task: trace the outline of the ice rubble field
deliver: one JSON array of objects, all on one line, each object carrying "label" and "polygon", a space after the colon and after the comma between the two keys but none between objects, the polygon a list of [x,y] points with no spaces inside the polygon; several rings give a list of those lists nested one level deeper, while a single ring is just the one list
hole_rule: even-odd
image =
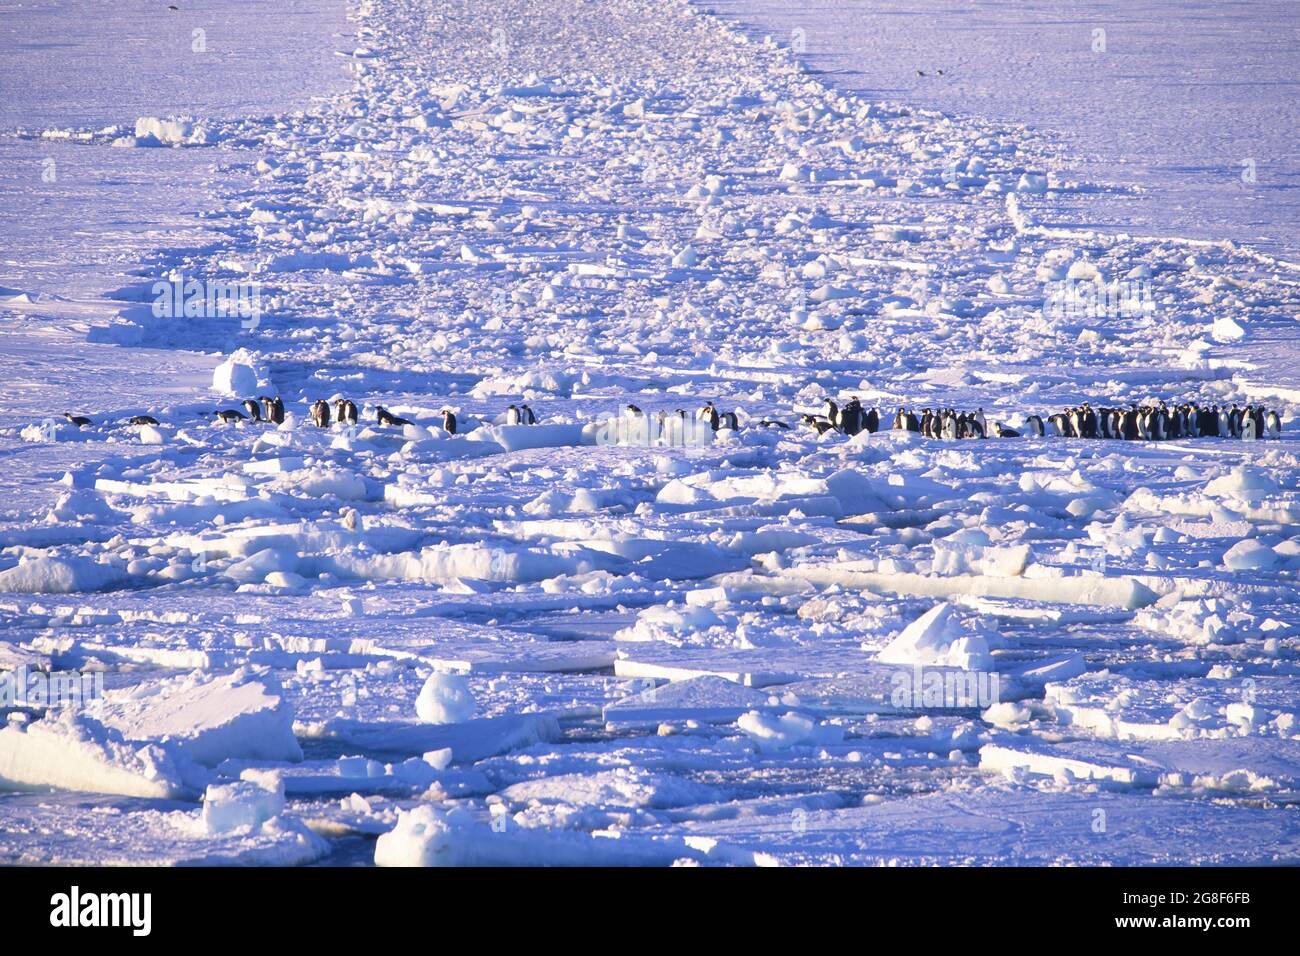
[{"label": "ice rubble field", "polygon": [[[133,117],[86,135],[124,148],[234,149],[244,158],[223,180],[218,242],[173,254],[177,275],[262,282],[270,309],[252,331],[225,320],[154,319],[146,281],[115,324],[98,332],[129,360],[147,347],[221,353],[213,386],[144,406],[66,395],[91,428],[25,417],[0,429],[4,465],[30,473],[0,532],[0,666],[103,671],[107,697],[84,711],[11,711],[0,744],[0,861],[45,863],[714,864],[1117,863],[1293,863],[1300,859],[1300,612],[1300,447],[1295,438],[1300,266],[1226,242],[1105,235],[1056,221],[1094,188],[1034,134],[856,98],[800,70],[788,51],[673,0],[459,4],[366,0],[354,6],[353,89],[305,113],[240,119]],[[1284,413],[1280,441],[928,440],[907,432],[846,436],[754,427],[763,415],[793,422],[828,394],[881,406],[958,405],[1009,423],[1080,401],[1264,401]],[[697,408],[705,398],[739,412],[743,427],[696,448],[595,444],[593,427],[633,401],[650,413]],[[1157,308],[1136,318],[1043,314],[1046,281],[1145,279]],[[964,707],[896,691],[920,667],[951,680],[997,675],[998,702]],[[283,395],[291,414],[284,426],[209,424],[250,391]],[[306,405],[339,394],[364,406],[360,429],[312,429]],[[536,427],[500,425],[504,406],[524,399],[543,419]],[[372,426],[376,402],[417,424]],[[444,405],[461,417],[455,437],[438,427]],[[144,412],[162,424],[136,430],[118,422]]]}]

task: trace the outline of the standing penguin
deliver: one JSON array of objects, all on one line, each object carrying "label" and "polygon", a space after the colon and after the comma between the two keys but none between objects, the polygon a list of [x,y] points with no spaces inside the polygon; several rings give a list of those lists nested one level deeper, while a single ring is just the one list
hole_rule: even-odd
[{"label": "standing penguin", "polygon": [[1180,409],[1176,407],[1167,414],[1166,427],[1166,436],[1171,439],[1178,439],[1182,437],[1183,431],[1183,423]]},{"label": "standing penguin", "polygon": [[505,425],[516,425],[521,424],[521,416],[519,408],[514,404],[510,404],[506,410]]},{"label": "standing penguin", "polygon": [[520,404],[520,412],[522,423],[526,425],[535,425],[537,422],[536,416],[530,406],[526,404]]},{"label": "standing penguin", "polygon": [[978,428],[978,437],[983,438],[987,437],[988,432],[987,421],[986,417],[983,411],[982,407],[978,407],[972,417]]},{"label": "standing penguin", "polygon": [[722,414],[720,427],[735,431],[739,429],[737,414],[733,411],[729,411]]},{"label": "standing penguin", "polygon": [[453,435],[457,433],[457,420],[455,414],[449,409],[443,409],[443,427],[446,432]]},{"label": "standing penguin", "polygon": [[823,411],[823,415],[837,429],[841,427],[841,421],[840,410],[837,404],[829,397],[824,400]]},{"label": "standing penguin", "polygon": [[959,435],[959,421],[953,410],[949,409],[944,413],[940,429],[940,437],[944,439],[956,439]]},{"label": "standing penguin", "polygon": [[863,426],[866,431],[873,434],[879,430],[880,424],[880,416],[878,411],[874,406],[866,411],[863,417]]},{"label": "standing penguin", "polygon": [[1241,440],[1252,441],[1256,440],[1259,436],[1257,429],[1256,421],[1248,405],[1245,413],[1241,417]]},{"label": "standing penguin", "polygon": [[1280,438],[1282,427],[1279,414],[1274,410],[1269,410],[1265,417],[1265,434],[1271,438]]},{"label": "standing penguin", "polygon": [[1067,411],[1066,416],[1075,437],[1083,437],[1083,411],[1081,407],[1075,407]]},{"label": "standing penguin", "polygon": [[1029,434],[1035,437],[1044,437],[1045,433],[1045,429],[1043,419],[1037,414],[1027,416],[1026,423],[1026,428]]},{"label": "standing penguin", "polygon": [[1140,438],[1141,434],[1139,424],[1139,414],[1135,406],[1123,413],[1121,433],[1124,440],[1136,440]]},{"label": "standing penguin", "polygon": [[856,396],[852,396],[840,411],[840,424],[844,433],[851,436],[859,433],[862,429],[863,410],[860,401]]},{"label": "standing penguin", "polygon": [[712,401],[707,401],[697,414],[697,419],[708,423],[711,429],[716,432],[720,426],[720,419],[719,414]]},{"label": "standing penguin", "polygon": [[260,396],[259,399],[262,405],[263,417],[266,421],[276,424],[282,424],[285,419],[285,413],[283,403],[280,397],[271,398],[267,396]]},{"label": "standing penguin", "polygon": [[330,423],[330,409],[328,403],[323,400],[317,400],[311,405],[310,412],[311,419],[317,427],[324,428],[328,427]]},{"label": "standing penguin", "polygon": [[245,399],[241,404],[246,411],[249,419],[253,421],[261,421],[262,419],[258,402],[251,399]]},{"label": "standing penguin", "polygon": [[1093,410],[1088,402],[1083,403],[1082,424],[1082,433],[1085,438],[1095,439],[1099,437],[1099,422],[1097,412]]},{"label": "standing penguin", "polygon": [[358,411],[356,406],[351,400],[345,399],[338,399],[335,403],[335,412],[337,421],[342,424],[356,424],[358,421]]}]

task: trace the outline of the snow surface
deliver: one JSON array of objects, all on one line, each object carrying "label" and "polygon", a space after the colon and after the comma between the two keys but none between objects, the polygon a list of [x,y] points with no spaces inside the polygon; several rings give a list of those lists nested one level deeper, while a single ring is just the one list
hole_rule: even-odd
[{"label": "snow surface", "polygon": [[[1064,4],[1048,0],[892,0],[887,4],[856,0],[708,0],[707,6],[743,24],[750,34],[801,48],[801,59],[841,87],[919,107],[1031,126],[1056,138],[1072,155],[1071,168],[1093,191],[1085,203],[1062,202],[1061,216],[1073,222],[1087,221],[1118,230],[1240,240],[1294,257],[1300,252],[1300,207],[1292,194],[1300,168],[1293,146],[1300,108],[1289,93],[1300,81],[1300,21],[1290,0],[1243,0],[1230,4],[1144,0],[1089,0]],[[1253,160],[1254,182],[1243,181],[1246,161]]]},{"label": "snow surface", "polygon": [[[108,692],[91,710],[15,706],[0,714],[0,862],[307,864],[360,840],[378,865],[505,864],[1294,863],[1300,860],[1300,608],[1299,271],[1293,252],[1189,233],[1176,217],[1118,232],[1103,200],[1116,194],[1036,112],[1023,129],[995,111],[947,116],[906,89],[859,94],[803,67],[791,51],[679,0],[487,2],[354,1],[247,5],[205,0],[211,21],[257,35],[249,47],[210,27],[235,69],[191,64],[178,86],[117,82],[151,58],[133,13],[96,22],[104,102],[7,80],[51,61],[84,55],[84,27],[67,51],[27,42],[60,15],[23,6],[0,48],[6,90],[0,150],[129,181],[129,194],[68,175],[39,216],[29,196],[0,218],[0,365],[10,394],[0,427],[0,666],[103,671]],[[1283,415],[1282,439],[1130,442],[1037,438],[942,441],[904,432],[820,435],[797,424],[829,395],[881,408],[957,405],[1012,426],[1075,402],[1264,401]],[[149,290],[174,276],[261,284],[262,319],[155,317]],[[1045,312],[1047,282],[1148,280],[1156,309],[1134,317]],[[707,399],[739,420],[698,443],[674,427],[647,443],[641,419],[694,414]],[[252,391],[284,398],[285,424],[212,422]],[[358,426],[312,427],[312,401],[356,401]],[[54,215],[86,224],[42,259],[30,251]],[[534,408],[540,425],[508,424],[507,405]],[[378,405],[412,424],[379,425]]]}]

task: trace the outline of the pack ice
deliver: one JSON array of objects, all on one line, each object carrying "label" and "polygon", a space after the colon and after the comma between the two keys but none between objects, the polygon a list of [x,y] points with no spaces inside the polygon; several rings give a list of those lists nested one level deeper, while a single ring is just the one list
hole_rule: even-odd
[{"label": "pack ice", "polygon": [[[615,0],[574,8],[561,0],[347,4],[346,44],[268,32],[267,70],[306,56],[346,65],[336,91],[267,89],[296,106],[167,115],[162,92],[99,123],[31,121],[0,143],[56,149],[138,184],[204,166],[196,240],[125,246],[112,298],[86,299],[82,271],[31,263],[0,306],[11,328],[0,354],[13,394],[0,423],[0,862],[453,865],[1293,864],[1299,860],[1300,446],[1295,437],[1300,260],[1237,243],[1103,228],[1089,202],[1115,185],[1080,180],[1067,149],[1042,132],[873,99],[806,70],[781,37],[764,38],[678,0]],[[1088,439],[1034,426],[1084,404],[1116,409],[1238,408],[1238,434]],[[182,275],[217,291],[256,284],[259,318],[155,315],[148,289]],[[930,408],[987,422],[986,438],[933,437],[905,426]],[[103,680],[88,701],[37,694],[68,672]],[[1277,409],[1281,432],[1247,436],[1239,410]],[[122,212],[105,200],[74,212],[102,225]],[[879,429],[845,427],[848,408],[877,411]],[[242,104],[261,74],[223,91]],[[129,11],[103,26],[130,34]]]}]

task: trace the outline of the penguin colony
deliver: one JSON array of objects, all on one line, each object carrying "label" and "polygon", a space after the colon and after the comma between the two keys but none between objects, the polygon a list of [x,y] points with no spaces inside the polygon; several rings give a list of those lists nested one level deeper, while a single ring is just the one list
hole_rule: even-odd
[{"label": "penguin colony", "polygon": [[[1171,408],[1166,403],[1093,408],[1089,402],[1043,417],[1036,414],[1027,415],[1024,431],[1035,438],[1050,435],[1058,437],[1157,441],[1201,437],[1219,437],[1249,440],[1281,437],[1280,413],[1260,405],[1220,407],[1184,403]],[[1004,438],[1021,437],[1021,432],[996,421],[990,425],[982,408],[972,411],[923,408],[920,416],[901,406],[893,417],[891,429],[918,432],[928,438],[951,439],[999,437]],[[801,416],[805,424],[822,434],[832,430],[850,435],[865,431],[874,433],[880,429],[880,416],[875,408],[864,410],[856,395],[840,409],[832,399],[826,399],[822,414]]]},{"label": "penguin colony", "polygon": [[[708,401],[696,412],[694,421],[707,422],[713,432],[723,429],[740,430],[739,420],[736,411],[719,411],[712,401]],[[669,423],[675,420],[684,423],[691,420],[685,410],[680,408],[671,413],[661,409],[655,416],[661,433],[667,430]],[[633,404],[627,404],[625,411],[628,417],[635,418],[641,417],[645,414],[641,408]],[[756,422],[758,426],[788,428],[784,423],[763,419]]]},{"label": "penguin colony", "polygon": [[[282,424],[286,418],[282,400],[278,397],[259,396],[257,400],[249,399],[242,401],[243,413],[237,409],[216,410],[214,414],[217,421],[230,424],[240,421],[265,422],[271,424]],[[316,400],[309,405],[309,417],[313,425],[320,428],[328,428],[332,421],[345,425],[356,425],[359,421],[359,407],[350,399],[341,398],[334,400],[332,410],[330,403],[324,400]],[[376,405],[376,423],[381,426],[394,426],[399,427],[414,424],[409,420],[394,415],[381,405]],[[450,434],[456,434],[456,416],[448,409],[443,409],[443,428]],[[528,415],[532,424],[535,420],[530,409]],[[141,424],[132,418],[131,424]],[[143,419],[149,416],[136,416]]]},{"label": "penguin colony", "polygon": [[[953,439],[1027,436],[1160,441],[1201,437],[1217,437],[1250,440],[1280,437],[1282,427],[1279,413],[1262,405],[1201,406],[1195,403],[1094,407],[1088,402],[1043,417],[1035,413],[1027,416],[1020,432],[997,421],[989,422],[982,408],[971,411],[924,407],[919,415],[903,406],[897,409],[888,428],[917,432],[928,438]],[[848,435],[881,431],[884,420],[876,408],[865,408],[854,395],[841,408],[832,398],[825,399],[820,415],[803,414],[800,421],[819,435],[832,431]],[[216,421],[226,424],[249,421],[281,425],[285,420],[285,407],[280,397],[261,396],[241,402],[242,409],[219,409],[212,413]],[[350,400],[339,398],[332,404],[320,399],[309,405],[309,418],[318,428],[329,428],[331,420],[350,426],[359,422],[358,406]],[[695,414],[695,420],[707,422],[713,431],[740,428],[736,411],[721,411],[709,400]],[[537,425],[537,417],[528,404],[510,404],[503,413],[506,425]],[[414,424],[377,405],[376,424],[397,427]],[[673,414],[660,409],[656,418],[662,430],[674,418],[687,422],[689,413],[679,408]],[[442,426],[448,434],[457,434],[457,418],[450,409],[442,409]],[[788,423],[762,417],[752,422],[755,427],[789,429]],[[148,415],[134,415],[126,423],[133,426],[158,425],[158,420]],[[92,419],[66,412],[63,417],[78,427],[92,427]],[[640,407],[629,403],[625,413],[634,418],[645,414]]]}]

